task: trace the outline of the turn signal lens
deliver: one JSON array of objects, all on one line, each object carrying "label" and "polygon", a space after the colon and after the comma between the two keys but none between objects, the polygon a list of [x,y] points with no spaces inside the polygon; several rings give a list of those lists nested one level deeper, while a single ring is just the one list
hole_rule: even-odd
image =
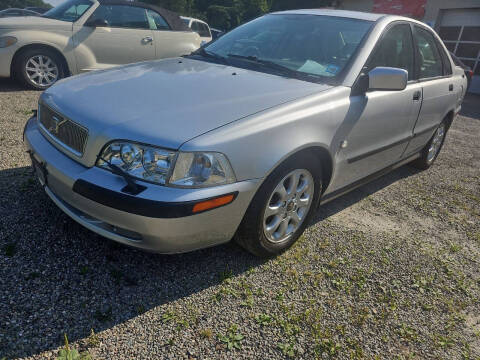
[{"label": "turn signal lens", "polygon": [[195,204],[193,208],[193,213],[196,213],[208,210],[222,206],[231,203],[234,199],[234,194],[230,194],[228,195],[222,196],[214,199],[208,200]]},{"label": "turn signal lens", "polygon": [[0,48],[5,48],[15,44],[17,42],[17,38],[16,38],[12,36],[6,36],[4,37],[0,37]]}]

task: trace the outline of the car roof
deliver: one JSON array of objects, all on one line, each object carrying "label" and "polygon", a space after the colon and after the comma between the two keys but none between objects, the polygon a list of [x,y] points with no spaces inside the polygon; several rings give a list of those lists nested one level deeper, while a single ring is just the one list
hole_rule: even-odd
[{"label": "car roof", "polygon": [[332,16],[339,17],[352,18],[370,21],[375,21],[386,16],[385,14],[380,14],[364,12],[343,10],[330,9],[327,8],[323,9],[310,9],[290,10],[272,13],[275,14],[292,14],[311,15],[315,15]]}]

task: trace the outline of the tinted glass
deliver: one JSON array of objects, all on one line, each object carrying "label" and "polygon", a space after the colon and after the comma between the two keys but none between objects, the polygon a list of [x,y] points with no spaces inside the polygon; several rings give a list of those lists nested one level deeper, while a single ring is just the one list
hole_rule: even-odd
[{"label": "tinted glass", "polygon": [[441,55],[443,62],[443,75],[451,75],[452,73],[452,67],[451,62],[447,54],[441,45],[437,43],[437,47]]},{"label": "tinted glass", "polygon": [[202,23],[197,24],[199,25],[200,30],[199,35],[202,37],[210,37],[211,35],[208,26]]},{"label": "tinted glass", "polygon": [[170,28],[169,26],[163,17],[155,11],[148,9],[147,12],[148,19],[150,27],[150,29],[155,30],[169,30]]},{"label": "tinted glass", "polygon": [[258,59],[272,62],[295,71],[311,75],[333,78],[340,74],[354,54],[359,44],[373,24],[368,21],[330,16],[274,14],[261,17],[237,28],[221,37],[217,41],[206,47],[207,51],[226,57],[230,55],[245,56],[253,56]]},{"label": "tinted glass", "polygon": [[73,22],[77,20],[93,5],[93,1],[87,0],[68,0],[60,5],[48,11],[41,16],[51,18],[64,21]]},{"label": "tinted glass", "polygon": [[106,20],[110,27],[115,27],[139,29],[148,29],[150,28],[145,9],[133,6],[115,5],[100,5],[92,15],[89,21],[94,21],[99,19]]},{"label": "tinted glass", "polygon": [[192,21],[191,25],[191,29],[195,32],[199,33],[200,31],[199,23],[196,21]]},{"label": "tinted glass", "polygon": [[435,77],[443,75],[443,71],[442,60],[439,52],[434,38],[432,34],[428,31],[418,27],[415,27],[415,31],[414,35],[418,47],[419,57],[419,78],[428,78]]},{"label": "tinted glass", "polygon": [[381,38],[368,65],[370,70],[378,66],[385,67],[401,68],[408,71],[408,79],[411,80],[415,78],[414,63],[414,50],[410,27],[408,24],[401,24],[393,27]]}]

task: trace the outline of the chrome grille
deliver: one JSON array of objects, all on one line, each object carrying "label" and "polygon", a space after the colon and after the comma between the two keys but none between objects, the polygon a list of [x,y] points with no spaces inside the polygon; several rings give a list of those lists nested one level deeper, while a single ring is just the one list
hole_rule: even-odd
[{"label": "chrome grille", "polygon": [[82,155],[88,136],[88,132],[86,129],[72,121],[64,117],[52,110],[44,104],[40,104],[39,111],[39,119],[45,130],[55,139],[78,155]]}]

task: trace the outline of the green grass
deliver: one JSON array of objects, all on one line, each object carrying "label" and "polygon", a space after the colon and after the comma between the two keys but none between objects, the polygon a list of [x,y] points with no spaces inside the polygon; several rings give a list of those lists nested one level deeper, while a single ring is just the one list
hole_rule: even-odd
[{"label": "green grass", "polygon": [[217,337],[220,342],[224,344],[226,349],[229,351],[236,349],[241,349],[241,344],[244,339],[243,335],[239,333],[238,326],[239,325],[233,324],[229,327],[229,328],[225,334],[218,334]]}]

